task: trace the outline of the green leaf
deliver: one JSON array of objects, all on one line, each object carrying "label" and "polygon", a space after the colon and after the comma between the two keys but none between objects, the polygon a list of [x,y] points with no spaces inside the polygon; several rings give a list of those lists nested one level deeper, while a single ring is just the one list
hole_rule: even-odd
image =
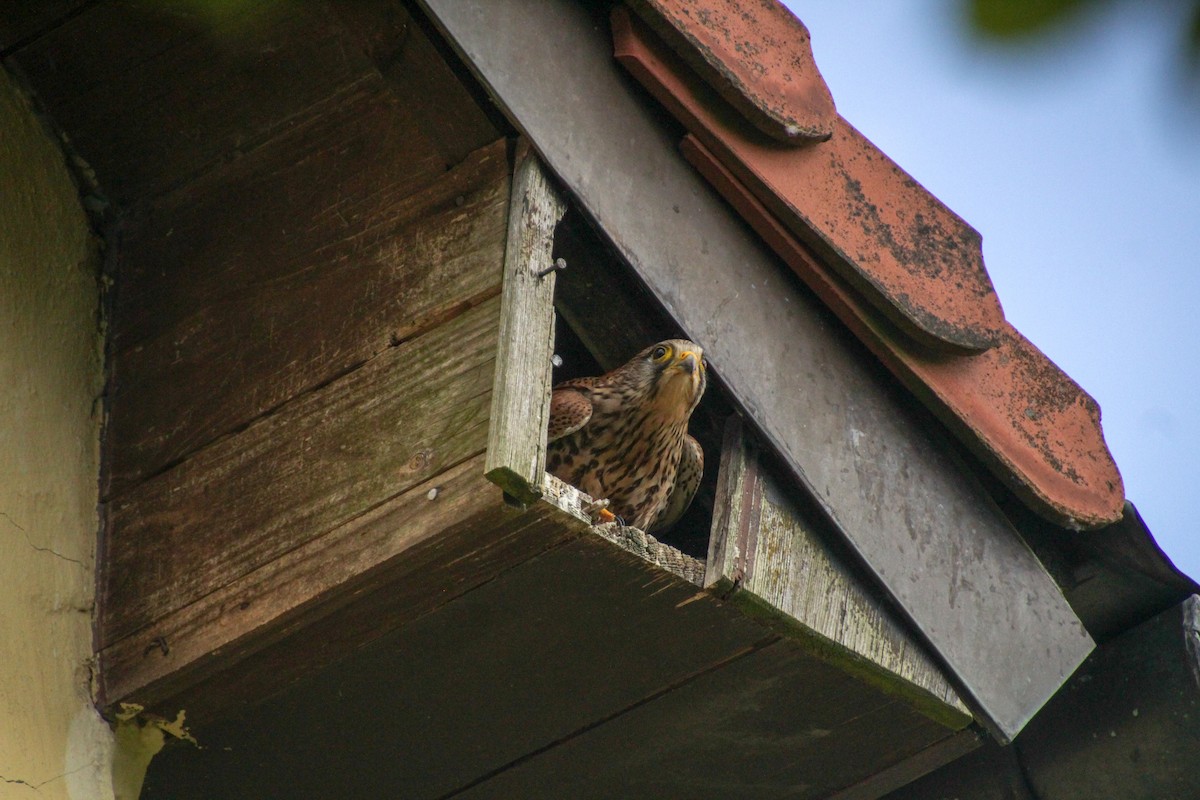
[{"label": "green leaf", "polygon": [[970,0],[969,14],[972,26],[981,33],[1000,38],[1022,37],[1041,32],[1069,19],[1088,6],[1096,5],[1104,0]]}]

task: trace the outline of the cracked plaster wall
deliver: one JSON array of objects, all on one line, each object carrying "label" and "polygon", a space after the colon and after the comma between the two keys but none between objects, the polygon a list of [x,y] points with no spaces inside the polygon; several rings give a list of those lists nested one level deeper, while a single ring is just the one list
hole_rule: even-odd
[{"label": "cracked plaster wall", "polygon": [[102,384],[101,336],[98,328],[97,250],[59,147],[36,120],[24,96],[0,68],[0,798],[111,799],[112,734],[91,703],[92,614],[96,541],[99,409],[94,403]]}]

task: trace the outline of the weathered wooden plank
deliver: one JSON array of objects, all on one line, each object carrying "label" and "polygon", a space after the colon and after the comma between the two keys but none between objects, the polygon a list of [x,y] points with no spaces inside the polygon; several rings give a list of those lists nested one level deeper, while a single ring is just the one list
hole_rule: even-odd
[{"label": "weathered wooden plank", "polygon": [[[437,24],[558,177],[688,335],[700,343],[739,406],[760,425],[771,448],[951,670],[1003,736],[1014,736],[1091,650],[1092,642],[1055,584],[954,453],[945,436],[874,363],[678,155],[678,133],[615,66],[603,10],[586,4],[524,0],[419,0]],[[550,40],[573,55],[569,71],[555,59],[529,57]],[[637,202],[630,202],[630,185],[638,186]]]},{"label": "weathered wooden plank", "polygon": [[[1016,748],[1012,746],[1002,746],[992,741],[986,741],[978,749],[887,795],[886,800],[929,800],[933,798],[953,798],[957,800],[1048,800],[1034,795]],[[1129,795],[1107,794],[1102,797],[1126,797]]]},{"label": "weathered wooden plank", "polygon": [[[173,196],[125,240],[121,257],[120,301],[115,313],[109,464],[107,495],[112,496],[302,392],[327,381],[380,352],[499,291],[507,211],[509,175],[503,141],[480,150],[455,169],[433,180],[425,164],[409,161],[403,131],[392,120],[395,103],[376,89],[353,98],[309,137],[286,139],[241,160],[228,173],[195,183]],[[387,148],[393,134],[402,137],[393,150]]]},{"label": "weathered wooden plank", "polygon": [[657,540],[655,537],[635,527],[622,526],[616,523],[610,523],[596,526],[591,530],[621,548],[697,586],[702,586],[705,573],[705,563]]},{"label": "weathered wooden plank", "polygon": [[600,537],[622,549],[692,584],[704,586],[705,562],[687,555],[675,548],[660,542],[654,537],[637,528],[612,523],[593,525],[589,509],[595,501],[592,497],[549,473],[544,476],[542,500],[553,504],[588,524],[591,535]]},{"label": "weathered wooden plank", "polygon": [[763,798],[823,798],[914,755],[951,734],[942,727],[785,641],[765,644],[716,668],[696,675],[667,691],[489,776],[454,796],[466,799],[526,797],[620,798],[709,797],[752,800]]},{"label": "weathered wooden plank", "polygon": [[393,347],[343,377],[290,402],[279,411],[226,438],[110,502],[104,560],[108,566],[99,639],[104,648],[187,605],[483,450],[486,442],[499,314],[499,298],[493,298],[422,336]]},{"label": "weathered wooden plank", "polygon": [[339,796],[348,800],[400,793],[407,797],[778,797],[821,797],[862,775],[921,753],[934,725],[877,693],[862,695],[858,683],[785,643],[757,638],[761,630],[680,582],[653,576],[654,568],[594,540],[579,539],[540,556],[419,620],[240,717],[194,730],[207,747],[169,750],[154,761],[145,797]]},{"label": "weathered wooden plank", "polygon": [[[851,786],[856,798],[877,797],[914,769],[933,768],[961,749],[945,728],[790,641],[783,641],[720,600],[588,531],[577,497],[562,487],[521,513],[501,510],[496,492],[483,493],[493,507],[407,549],[379,573],[374,592],[350,605],[349,629],[342,610],[314,623],[292,624],[281,642],[169,699],[187,709],[206,748],[173,750],[156,759],[145,796],[246,798],[274,794],[365,798],[400,792],[407,797],[554,797],[773,796],[820,797]],[[527,528],[503,539],[521,545],[500,555],[485,549],[499,537],[489,526]],[[246,706],[243,714],[219,722],[207,711],[230,701],[230,693]],[[446,569],[472,572],[468,582],[450,581],[444,594]],[[329,668],[316,674],[296,665],[313,659]],[[416,615],[396,608],[395,594],[418,607]],[[366,535],[386,548],[372,521]],[[479,582],[480,564],[493,579]],[[537,541],[544,551],[530,559]]]},{"label": "weathered wooden plank", "polygon": [[[205,749],[182,748],[159,755],[147,782],[146,798],[246,797],[437,798],[639,704],[752,649],[765,636],[762,628],[689,585],[593,536],[575,538],[503,573],[440,609],[400,629],[292,690],[224,723],[194,729]],[[522,520],[544,513],[552,505],[540,500],[525,513],[509,512],[509,519]],[[540,791],[510,795],[516,797],[572,796],[547,783]]]},{"label": "weathered wooden plank", "polygon": [[393,559],[461,524],[496,512],[497,499],[482,491],[490,486],[482,481],[483,455],[478,455],[450,468],[288,552],[105,648],[100,655],[105,704],[127,701],[148,704],[170,696],[271,644],[278,633],[293,628],[292,620],[305,606],[322,602],[327,613],[337,606],[329,597],[362,589],[366,575]]},{"label": "weathered wooden plank", "polygon": [[760,460],[738,417],[732,417],[727,424],[705,584],[751,614],[764,615],[807,647],[900,698],[950,728],[961,729],[971,722],[972,716],[936,662],[888,608],[869,591],[855,571],[823,541],[812,514],[805,515]]},{"label": "weathered wooden plank", "polygon": [[344,46],[344,32],[322,2],[197,4],[186,0],[126,0],[97,3],[13,55],[77,150],[95,170],[100,183],[115,200],[129,200],[153,195],[219,162],[228,153],[243,152],[278,130],[291,126],[343,86],[374,69],[363,53]]},{"label": "weathered wooden plank", "polygon": [[[430,481],[441,491],[462,493],[449,512],[436,511],[445,527],[314,601],[302,604],[281,621],[214,652],[196,669],[138,689],[129,697],[169,716],[187,708],[189,721],[201,729],[244,712],[254,718],[262,701],[312,680],[322,681],[321,673],[341,662],[352,661],[371,643],[494,580],[538,554],[557,547],[579,534],[586,524],[543,502],[519,514],[504,504],[492,485],[482,475],[482,454],[463,465],[462,482],[446,473]],[[384,528],[403,539],[402,528],[426,521],[397,518],[404,500],[397,500],[356,530],[370,541],[362,552],[378,551]],[[330,570],[344,548],[352,559],[358,557],[349,539],[339,538],[325,560]],[[429,496],[418,487],[411,498],[418,503]],[[294,560],[283,560],[284,573],[299,565]],[[107,696],[109,705],[123,698]]]},{"label": "weathered wooden plank", "polygon": [[555,226],[565,211],[565,204],[547,178],[535,154],[522,139],[518,144],[509,210],[508,231],[505,253],[499,348],[488,445],[487,476],[518,502],[528,503],[539,498],[544,477],[551,384],[551,360],[554,350],[554,295],[555,277],[551,255]]},{"label": "weathered wooden plank", "polygon": [[482,453],[439,474],[124,639],[101,651],[102,703],[136,702],[148,706],[174,703],[189,709],[192,721],[209,721],[284,687],[366,645],[371,640],[436,609],[517,564],[578,534],[587,524],[563,512],[541,506],[522,516],[507,508],[483,475]]},{"label": "weathered wooden plank", "polygon": [[401,102],[390,93],[379,76],[372,73],[327,99],[321,114],[298,123],[260,147],[133,211],[122,232],[118,269],[121,293],[115,300],[113,346],[120,352],[152,339],[199,307],[290,275],[313,270],[318,251],[328,248],[324,263],[372,256],[381,229],[419,217],[422,205],[431,201],[429,194],[419,196],[446,173]]},{"label": "weathered wooden plank", "polygon": [[401,0],[334,0],[331,5],[354,39],[360,43],[394,91],[408,103],[422,130],[448,164],[457,164],[471,152],[502,136],[502,132],[479,104],[490,102],[482,97],[477,99],[459,77],[424,28],[420,19],[415,18]]},{"label": "weathered wooden plank", "polygon": [[980,746],[982,737],[972,728],[962,730],[859,782],[830,796],[828,800],[875,800],[898,788],[905,786],[939,768],[971,752]]}]

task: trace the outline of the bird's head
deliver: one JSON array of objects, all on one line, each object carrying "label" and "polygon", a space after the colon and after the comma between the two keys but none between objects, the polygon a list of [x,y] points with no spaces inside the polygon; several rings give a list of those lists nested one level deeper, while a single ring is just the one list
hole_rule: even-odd
[{"label": "bird's head", "polygon": [[650,406],[667,418],[675,420],[687,420],[706,389],[706,364],[701,346],[687,340],[670,339],[648,347],[620,369],[629,371],[634,383],[643,391]]}]

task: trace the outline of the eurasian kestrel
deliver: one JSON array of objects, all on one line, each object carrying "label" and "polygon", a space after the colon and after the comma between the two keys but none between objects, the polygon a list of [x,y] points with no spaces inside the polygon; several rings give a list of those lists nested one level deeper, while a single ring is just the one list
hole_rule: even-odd
[{"label": "eurasian kestrel", "polygon": [[548,431],[547,471],[596,498],[609,500],[609,510],[626,524],[649,531],[669,527],[683,515],[698,488],[703,472],[703,452],[698,442],[687,433],[688,422],[706,387],[706,366],[701,348],[689,340],[671,339],[646,348],[626,364],[602,376],[567,380],[553,388]]}]

